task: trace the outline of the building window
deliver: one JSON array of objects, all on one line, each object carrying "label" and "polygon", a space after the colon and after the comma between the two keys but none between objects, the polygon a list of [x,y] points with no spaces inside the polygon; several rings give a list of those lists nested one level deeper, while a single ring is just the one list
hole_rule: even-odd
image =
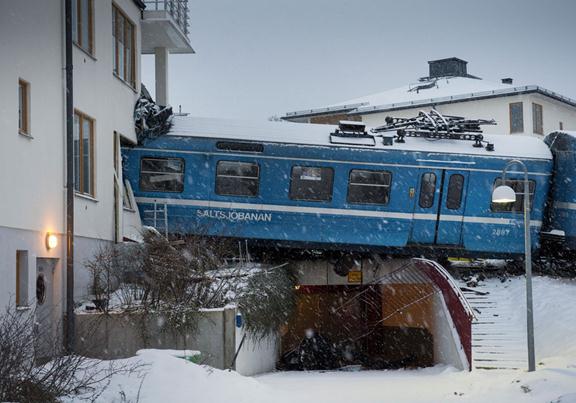
[{"label": "building window", "polygon": [[563,122],[559,122],[559,130],[564,130],[564,126]]},{"label": "building window", "polygon": [[24,80],[20,79],[18,83],[18,111],[19,133],[25,135],[30,135],[30,84]]},{"label": "building window", "polygon": [[520,133],[524,132],[523,113],[523,103],[521,102],[509,103],[510,128],[510,133]]},{"label": "building window", "polygon": [[[513,203],[491,203],[491,212],[524,212],[524,180],[511,180],[507,179],[505,183],[506,185],[511,187],[516,192],[516,201]],[[535,186],[535,181],[529,179],[529,183],[530,209],[532,209]],[[502,178],[497,178],[494,183],[493,188],[494,189],[502,185]]]},{"label": "building window", "polygon": [[180,158],[141,158],[140,189],[144,191],[172,192],[182,192],[184,188],[184,160]]},{"label": "building window", "polygon": [[76,192],[87,195],[94,196],[94,120],[81,112],[75,110],[74,119],[74,184]]},{"label": "building window", "polygon": [[390,172],[386,171],[354,170],[350,171],[347,201],[350,203],[365,204],[373,204],[386,205],[389,201],[391,180],[392,176]]},{"label": "building window", "polygon": [[16,252],[16,307],[23,307],[28,306],[28,251],[20,250]]},{"label": "building window", "polygon": [[330,201],[332,198],[333,174],[333,169],[328,167],[293,166],[291,173],[291,182],[290,186],[289,197],[294,200],[319,201]]},{"label": "building window", "polygon": [[259,167],[257,163],[252,163],[233,161],[219,161],[217,165],[216,178],[216,193],[220,195],[245,196],[254,197],[258,195],[259,187]]},{"label": "building window", "polygon": [[72,0],[72,16],[73,20],[72,27],[72,32],[73,42],[78,46],[87,52],[92,55],[94,52],[94,35],[93,31],[94,23],[93,0]]},{"label": "building window", "polygon": [[456,210],[460,208],[461,206],[463,192],[464,180],[464,176],[460,174],[454,174],[450,176],[448,187],[447,198],[446,205],[447,209]]},{"label": "building window", "polygon": [[543,134],[543,110],[542,105],[534,103],[532,104],[533,118],[533,129],[534,133],[541,134]]},{"label": "building window", "polygon": [[420,208],[429,208],[433,206],[434,202],[436,186],[436,174],[429,172],[422,175],[421,181],[419,203]]},{"label": "building window", "polygon": [[135,88],[135,26],[118,7],[113,6],[112,21],[113,22],[114,66],[113,70],[115,75]]}]

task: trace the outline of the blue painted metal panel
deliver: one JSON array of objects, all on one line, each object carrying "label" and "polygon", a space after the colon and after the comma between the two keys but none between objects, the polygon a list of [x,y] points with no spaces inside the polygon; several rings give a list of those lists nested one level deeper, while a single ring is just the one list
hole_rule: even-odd
[{"label": "blue painted metal panel", "polygon": [[[186,138],[167,136],[149,142],[143,146],[124,150],[125,177],[130,181],[145,225],[153,225],[151,216],[144,211],[152,209],[154,200],[167,204],[170,231],[290,242],[361,245],[378,248],[401,248],[411,243],[452,245],[468,252],[523,253],[522,214],[490,212],[490,202],[492,186],[508,159],[499,157],[464,155],[457,156],[438,153],[395,151],[278,144],[264,144],[264,153],[243,153],[218,150],[213,139]],[[179,193],[146,192],[139,187],[140,159],[145,156],[178,157],[184,159],[186,173],[183,192]],[[254,162],[260,165],[260,192],[256,197],[224,196],[215,194],[215,167],[218,160]],[[331,201],[298,201],[289,199],[290,170],[293,165],[328,166],[334,168],[334,192]],[[388,205],[363,205],[347,203],[348,177],[351,169],[387,170],[393,175]],[[458,211],[445,210],[447,179],[441,188],[437,181],[434,205],[424,210],[417,205],[421,172],[435,172],[440,182],[443,169],[445,178],[456,172],[465,174],[467,184],[461,207]],[[551,160],[526,160],[526,164],[536,185],[532,220],[541,221],[551,172]],[[463,221],[437,221],[438,212],[442,215],[463,215]],[[534,226],[533,246],[538,247],[538,226]],[[512,172],[511,178],[520,176]],[[438,204],[442,192],[442,205]]]}]

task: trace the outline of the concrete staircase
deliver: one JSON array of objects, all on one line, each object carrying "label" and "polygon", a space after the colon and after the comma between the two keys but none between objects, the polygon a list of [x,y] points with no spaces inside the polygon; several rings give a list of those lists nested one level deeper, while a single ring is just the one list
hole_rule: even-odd
[{"label": "concrete staircase", "polygon": [[481,283],[473,288],[461,284],[463,293],[474,311],[476,319],[472,324],[472,364],[474,369],[527,369],[527,352],[526,333],[524,328],[511,320],[511,313],[519,309],[526,309],[523,301],[512,301],[504,287],[491,288],[490,292],[486,291]]}]

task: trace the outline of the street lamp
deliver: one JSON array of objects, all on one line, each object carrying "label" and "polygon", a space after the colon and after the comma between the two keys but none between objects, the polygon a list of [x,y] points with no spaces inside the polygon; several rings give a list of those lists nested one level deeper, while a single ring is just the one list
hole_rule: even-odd
[{"label": "street lamp", "polygon": [[511,160],[505,166],[502,172],[502,184],[493,190],[492,197],[492,202],[498,204],[512,203],[516,201],[516,193],[511,187],[506,185],[506,171],[513,165],[520,165],[524,172],[524,184],[523,188],[524,198],[524,232],[525,254],[526,290],[527,322],[528,365],[528,372],[535,371],[534,327],[533,314],[532,283],[531,237],[530,236],[530,199],[528,173],[527,169],[524,163],[519,160]]}]

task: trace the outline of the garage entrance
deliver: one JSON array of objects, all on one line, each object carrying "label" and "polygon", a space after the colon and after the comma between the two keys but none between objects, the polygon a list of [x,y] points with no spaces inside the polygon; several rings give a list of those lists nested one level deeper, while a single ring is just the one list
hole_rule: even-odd
[{"label": "garage entrance", "polygon": [[[398,266],[375,267],[367,262],[362,262],[361,274],[351,277],[363,279],[360,284],[306,284],[310,278],[320,278],[317,273],[313,276],[302,276],[303,283],[297,289],[297,309],[283,333],[281,342],[282,348],[280,367],[287,369],[333,369],[353,366],[366,369],[388,369],[425,367],[441,363],[446,363],[469,370],[469,360],[467,354],[472,313],[448,273],[436,263],[421,259],[414,259]],[[322,264],[302,264],[301,270],[322,271]],[[326,276],[326,282],[337,283]]]}]

